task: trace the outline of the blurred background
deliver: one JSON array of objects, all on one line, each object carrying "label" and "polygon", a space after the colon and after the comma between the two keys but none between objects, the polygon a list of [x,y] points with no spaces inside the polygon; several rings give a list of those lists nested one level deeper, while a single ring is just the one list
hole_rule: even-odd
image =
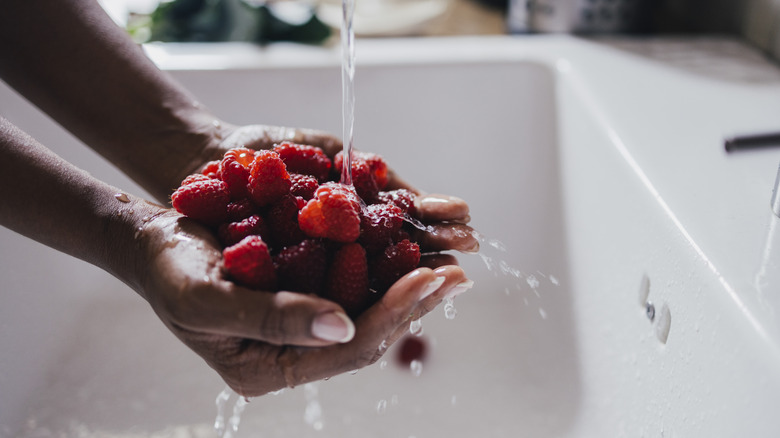
[{"label": "blurred background", "polygon": [[[508,34],[527,34],[563,32],[597,36],[627,34],[638,37],[666,35],[725,35],[745,41],[776,62],[780,59],[780,0],[356,0],[355,33],[361,37],[430,36]],[[104,7],[118,23],[127,29],[137,42],[164,41],[198,42],[213,41],[250,41],[262,44],[275,41],[292,41],[310,44],[330,44],[338,38],[341,13],[341,0],[294,1],[222,0],[100,0]]]}]

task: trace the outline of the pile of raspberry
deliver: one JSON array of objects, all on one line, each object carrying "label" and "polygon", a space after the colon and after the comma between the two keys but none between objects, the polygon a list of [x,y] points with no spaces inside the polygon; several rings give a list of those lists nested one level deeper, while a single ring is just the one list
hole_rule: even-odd
[{"label": "pile of raspberry", "polygon": [[267,291],[284,290],[317,295],[339,303],[351,317],[355,317],[376,302],[395,281],[418,266],[420,259],[419,245],[411,240],[403,219],[415,216],[414,193],[404,189],[384,191],[388,183],[388,170],[385,161],[377,154],[353,151],[352,173],[353,187],[339,183],[344,160],[341,151],[331,160],[320,148],[283,141],[272,149],[256,151],[243,148],[230,149],[221,160],[208,163],[202,173],[188,176],[171,197],[173,207],[182,214],[214,230],[223,247],[223,262],[226,276],[236,283],[250,288]]}]

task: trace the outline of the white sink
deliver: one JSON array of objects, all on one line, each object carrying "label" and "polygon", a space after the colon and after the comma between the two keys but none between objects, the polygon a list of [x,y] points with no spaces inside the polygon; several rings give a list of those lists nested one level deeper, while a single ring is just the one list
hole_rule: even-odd
[{"label": "white sink", "polygon": [[[773,436],[780,426],[775,410],[780,404],[780,254],[769,202],[780,156],[780,149],[725,155],[722,138],[737,133],[780,129],[780,83],[738,83],[698,76],[599,44],[567,37],[517,38],[513,37],[416,40],[360,40],[357,46],[356,147],[383,154],[397,171],[424,190],[458,195],[470,202],[474,226],[488,238],[502,241],[507,252],[483,244],[491,271],[481,256],[459,256],[476,288],[455,300],[458,315],[449,321],[440,308],[423,319],[424,336],[431,350],[419,377],[396,363],[393,347],[385,357],[388,362],[323,382],[252,400],[243,415],[238,437],[394,437]],[[168,332],[143,301],[121,283],[97,269],[0,229],[4,304],[0,309],[0,436],[59,437],[213,436],[214,400],[224,386],[218,376]],[[336,48],[148,45],[148,53],[226,121],[303,126],[341,132],[339,53]],[[2,87],[0,113],[73,162],[112,184],[140,194],[140,189],[58,128],[7,89]],[[649,279],[649,298],[639,301],[642,278]],[[665,344],[658,336],[668,315],[671,322]],[[647,318],[646,300],[655,306],[655,320]],[[312,418],[314,391],[322,416]]]}]

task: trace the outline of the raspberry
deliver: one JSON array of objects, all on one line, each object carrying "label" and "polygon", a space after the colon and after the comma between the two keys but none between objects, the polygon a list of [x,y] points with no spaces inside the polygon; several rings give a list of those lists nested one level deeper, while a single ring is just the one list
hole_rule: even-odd
[{"label": "raspberry", "polygon": [[416,268],[420,261],[421,253],[418,245],[408,240],[403,240],[395,244],[387,247],[384,252],[380,254],[372,260],[370,268],[372,281],[371,285],[373,289],[381,293],[385,292],[394,283],[404,275]]},{"label": "raspberry", "polygon": [[258,215],[253,215],[240,221],[222,224],[218,230],[218,236],[225,247],[234,245],[249,235],[258,235],[262,237],[269,236],[268,230],[262,218]]},{"label": "raspberry", "polygon": [[270,241],[275,248],[282,248],[291,245],[297,244],[306,238],[306,236],[299,226],[298,221],[300,206],[297,198],[291,195],[286,195],[281,199],[269,208],[264,217],[269,230]]},{"label": "raspberry", "polygon": [[277,275],[279,288],[283,290],[315,294],[320,293],[327,268],[327,252],[323,244],[315,240],[304,240],[300,244],[287,247],[273,257]]},{"label": "raspberry", "polygon": [[238,243],[223,250],[223,263],[228,275],[238,283],[251,288],[272,291],[276,290],[276,276],[273,263],[266,244],[260,236],[251,235],[246,237]]},{"label": "raspberry", "polygon": [[377,196],[379,202],[386,203],[391,203],[399,207],[405,213],[413,217],[416,215],[416,209],[414,202],[416,195],[408,189],[398,189],[391,191],[380,191]]},{"label": "raspberry", "polygon": [[312,176],[292,173],[294,174],[290,174],[290,179],[292,184],[291,193],[295,196],[301,197],[305,200],[311,199],[319,186],[317,179]]},{"label": "raspberry", "polygon": [[181,182],[181,186],[187,185],[198,181],[207,181],[213,178],[211,178],[205,175],[201,174],[193,174],[188,176]]},{"label": "raspberry", "polygon": [[375,302],[376,296],[369,291],[369,280],[365,250],[358,243],[351,243],[343,246],[334,254],[331,266],[328,271],[323,297],[341,305],[350,317],[356,317]]},{"label": "raspberry", "polygon": [[266,206],[278,200],[289,192],[291,185],[290,178],[284,163],[276,152],[264,150],[256,152],[254,160],[250,166],[250,171],[248,188],[250,196],[255,203],[259,206]]},{"label": "raspberry", "polygon": [[286,141],[275,146],[273,150],[277,152],[286,165],[289,172],[313,176],[321,183],[327,180],[332,166],[331,160],[327,157],[321,149],[313,146],[297,144]]},{"label": "raspberry", "polygon": [[355,161],[352,165],[352,181],[358,195],[368,204],[374,203],[377,201],[377,197],[379,190],[377,184],[369,166],[365,161]]},{"label": "raspberry", "polygon": [[201,173],[211,178],[218,178],[219,160],[214,160],[216,161],[211,161],[206,164],[203,169]]},{"label": "raspberry", "polygon": [[250,216],[254,213],[256,208],[252,202],[252,201],[247,198],[237,200],[229,203],[227,207],[228,216],[228,220],[235,222],[240,221]]},{"label": "raspberry", "polygon": [[406,336],[401,341],[398,350],[397,359],[400,365],[407,367],[409,367],[413,360],[421,361],[426,357],[427,347],[422,338],[415,336]]},{"label": "raspberry", "polygon": [[183,214],[206,225],[216,225],[224,221],[227,217],[227,206],[229,202],[229,194],[225,183],[217,179],[195,181],[179,187],[173,194],[171,198],[173,207],[178,211]]},{"label": "raspberry", "polygon": [[253,161],[255,152],[252,150],[244,148],[234,148],[225,153],[223,158],[219,164],[217,173],[220,179],[226,183],[232,199],[240,199],[248,196],[249,167]]},{"label": "raspberry", "polygon": [[398,207],[392,204],[374,204],[366,207],[362,213],[361,224],[361,234],[359,240],[369,254],[375,253],[384,249],[393,243],[393,238],[399,231],[403,224],[403,211]]},{"label": "raspberry", "polygon": [[[387,164],[381,156],[371,153],[359,151],[353,151],[353,164],[357,161],[362,161],[368,164],[369,167],[379,190],[385,189],[389,179]],[[334,158],[334,167],[336,171],[340,173],[342,171],[343,161],[343,151],[336,154]]]},{"label": "raspberry", "polygon": [[321,185],[315,193],[315,197],[308,201],[299,214],[298,220],[301,229],[310,237],[321,237],[344,243],[353,242],[360,236],[360,202],[353,188],[332,182]]}]

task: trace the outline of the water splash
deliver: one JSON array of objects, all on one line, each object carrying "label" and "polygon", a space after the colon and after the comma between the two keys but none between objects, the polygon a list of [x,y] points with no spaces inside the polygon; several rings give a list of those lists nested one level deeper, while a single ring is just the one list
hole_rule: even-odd
[{"label": "water splash", "polygon": [[444,310],[445,318],[448,320],[453,320],[457,314],[457,310],[454,305],[454,301],[453,297],[449,297],[445,299]]},{"label": "water splash", "polygon": [[304,412],[304,421],[314,429],[314,430],[319,431],[323,430],[324,424],[322,416],[322,408],[319,399],[318,385],[315,383],[308,383],[304,385],[304,394],[306,402],[306,406]]},{"label": "water splash", "polygon": [[344,159],[342,167],[341,184],[352,185],[352,156],[354,144],[354,124],[355,102],[354,89],[355,59],[353,19],[354,13],[354,0],[342,0],[342,9],[341,38],[342,62],[342,115],[343,119],[342,134],[344,153]]},{"label": "water splash", "polygon": [[421,361],[419,360],[412,360],[410,364],[410,369],[413,375],[414,376],[419,378],[422,373],[423,365]]},{"label": "water splash", "polygon": [[409,330],[411,334],[418,337],[423,335],[423,330],[422,323],[421,319],[416,319],[411,321],[410,325]]},{"label": "water splash", "polygon": [[[229,387],[226,386],[218,395],[215,402],[217,407],[217,415],[213,426],[219,438],[233,438],[237,432],[241,421],[241,417],[246,407],[249,403],[249,399],[238,394]],[[226,419],[226,412],[231,399],[235,400],[233,404],[232,411],[230,417]]]}]

